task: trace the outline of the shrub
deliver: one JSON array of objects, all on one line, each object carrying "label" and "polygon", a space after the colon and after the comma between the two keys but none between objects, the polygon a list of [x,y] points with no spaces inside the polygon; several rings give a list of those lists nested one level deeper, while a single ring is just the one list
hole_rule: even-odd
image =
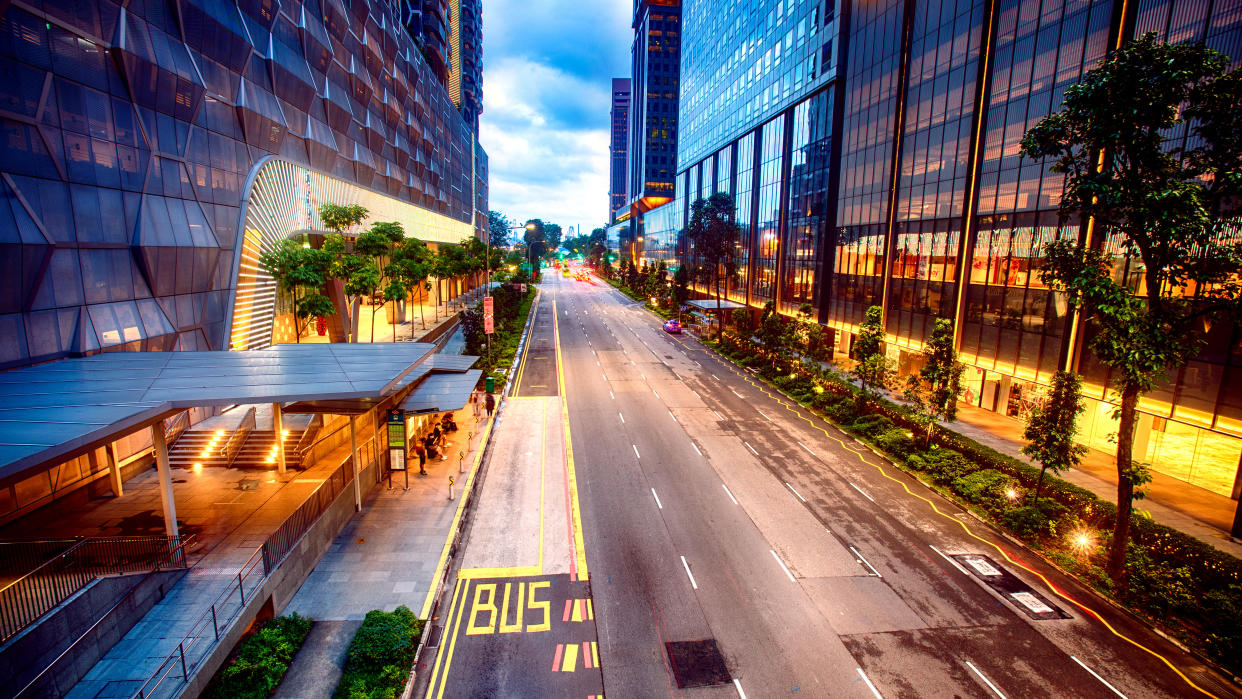
[{"label": "shrub", "polygon": [[362,625],[355,634],[349,645],[344,673],[334,692],[335,699],[389,699],[401,693],[410,672],[423,624],[404,604],[391,613],[374,610],[368,612]]},{"label": "shrub", "polygon": [[1030,541],[1045,537],[1056,537],[1062,517],[1067,513],[1066,508],[1055,500],[1041,499],[1037,506],[1026,505],[1006,509],[1000,516],[1000,522],[1022,539]]},{"label": "shrub", "polygon": [[953,490],[971,503],[984,505],[988,510],[998,502],[1005,499],[1005,491],[1011,486],[1011,479],[1007,475],[993,469],[982,469],[957,478],[952,481]]},{"label": "shrub", "polygon": [[1126,569],[1128,573],[1127,586],[1123,596],[1126,602],[1136,606],[1157,618],[1193,608],[1198,587],[1189,569],[1184,566],[1171,565],[1168,561],[1155,561],[1147,550],[1130,542],[1127,547]]},{"label": "shrub", "polygon": [[858,414],[857,405],[851,400],[842,400],[829,407],[826,411],[828,417],[838,424],[843,425],[849,425],[854,421]]},{"label": "shrub", "polygon": [[893,427],[886,430],[875,437],[875,442],[881,449],[903,461],[916,450],[916,445],[908,430],[897,427]]},{"label": "shrub", "polygon": [[907,463],[910,467],[928,474],[936,482],[942,484],[948,484],[974,470],[973,466],[959,453],[953,450],[945,449],[934,449],[908,456]]},{"label": "shrub", "polygon": [[892,421],[888,418],[884,416],[875,414],[864,414],[853,421],[850,427],[853,431],[868,437],[873,437],[893,427]]},{"label": "shrub", "polygon": [[313,625],[313,620],[295,613],[288,616],[272,618],[263,623],[258,629],[242,641],[229,661],[217,672],[205,694],[214,699],[252,698],[261,699],[268,696],[276,689]]}]

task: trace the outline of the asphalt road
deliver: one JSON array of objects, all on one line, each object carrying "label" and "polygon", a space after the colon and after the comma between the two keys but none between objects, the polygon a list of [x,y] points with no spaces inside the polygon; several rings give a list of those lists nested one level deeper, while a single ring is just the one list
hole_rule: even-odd
[{"label": "asphalt road", "polygon": [[[601,282],[590,284],[547,273],[541,294],[557,307],[563,368],[605,693],[615,697],[672,696],[693,685],[702,696],[774,696],[792,693],[828,697],[1115,697],[1202,696],[1179,673],[1216,696],[1237,696],[1236,690],[1187,654],[1030,556],[845,435],[767,392],[766,387],[706,351],[691,338],[667,336],[658,319]],[[1099,620],[1052,590],[1053,585],[1099,614]]]}]

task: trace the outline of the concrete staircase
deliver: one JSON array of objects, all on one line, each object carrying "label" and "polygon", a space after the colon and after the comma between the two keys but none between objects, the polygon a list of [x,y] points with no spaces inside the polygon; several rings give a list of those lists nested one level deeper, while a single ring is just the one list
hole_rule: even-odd
[{"label": "concrete staircase", "polygon": [[[197,463],[203,467],[229,467],[222,450],[232,435],[232,430],[221,430],[187,429],[169,449],[169,460],[171,468],[193,468]],[[249,432],[231,466],[234,468],[272,470],[276,468],[276,444],[273,430],[254,430]],[[303,430],[285,430],[286,466],[291,469],[301,468],[300,457],[296,450]]]}]

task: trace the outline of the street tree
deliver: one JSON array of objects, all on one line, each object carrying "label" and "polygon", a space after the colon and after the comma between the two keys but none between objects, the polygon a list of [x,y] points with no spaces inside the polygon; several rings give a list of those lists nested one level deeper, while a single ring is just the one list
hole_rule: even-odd
[{"label": "street tree", "polygon": [[[389,272],[390,278],[398,279],[411,296],[411,302],[416,304],[419,309],[421,327],[426,330],[425,317],[423,311],[423,302],[430,287],[428,279],[432,273],[431,257],[432,253],[423,241],[417,238],[409,237],[400,242],[394,249]],[[413,298],[416,291],[418,298]]]},{"label": "street tree", "polygon": [[325,282],[322,293],[334,306],[335,312],[326,316],[328,333],[332,342],[356,341],[358,304],[349,302],[343,289],[344,280],[338,273],[353,268],[347,263],[343,268],[338,261],[347,253],[348,246],[345,241],[345,236],[352,235],[353,229],[364,221],[370,213],[366,208],[358,204],[346,205],[326,203],[318,211],[321,221],[325,227],[333,232],[336,236],[326,236],[322,247],[333,259],[333,268]]},{"label": "street tree", "polygon": [[952,422],[956,419],[957,401],[962,389],[960,380],[964,368],[957,360],[957,355],[953,342],[953,330],[952,321],[941,318],[936,320],[931,334],[926,341],[924,352],[926,362],[919,372],[908,377],[904,395],[912,408],[915,420],[924,430],[924,446],[930,446],[938,421]]},{"label": "street tree", "polygon": [[1087,452],[1086,448],[1075,441],[1078,417],[1084,409],[1081,393],[1082,379],[1077,373],[1059,371],[1053,375],[1045,400],[1031,410],[1023,436],[1028,442],[1020,451],[1039,463],[1041,468],[1034,495],[1033,506],[1037,508],[1045,471],[1051,470],[1055,475],[1078,466]]},{"label": "street tree", "polygon": [[778,357],[783,358],[789,353],[789,336],[786,324],[776,309],[776,301],[769,301],[765,304],[756,334],[766,351]]},{"label": "street tree", "polygon": [[[376,286],[369,291],[368,300],[378,291],[384,291],[385,303],[403,298],[405,294],[401,294],[395,299],[388,299],[387,287],[393,280],[388,274],[388,261],[392,257],[395,246],[406,237],[401,222],[374,222],[370,229],[360,234],[354,242],[353,253],[369,259],[376,274]],[[370,340],[374,343],[375,317],[378,306],[372,303]]]},{"label": "street tree", "polygon": [[331,316],[336,310],[332,302],[322,291],[329,279],[330,257],[322,251],[305,246],[301,239],[287,238],[275,249],[260,254],[260,264],[276,282],[280,290],[293,296],[296,341],[300,342],[301,326],[296,320]]},{"label": "street tree", "polygon": [[851,370],[852,375],[858,380],[862,390],[859,395],[860,404],[872,400],[878,395],[878,389],[886,387],[891,379],[893,372],[892,361],[886,356],[883,345],[885,333],[882,321],[882,308],[877,305],[867,309],[853,346],[853,353],[856,363]]},{"label": "street tree", "polygon": [[689,222],[684,234],[693,246],[695,255],[701,262],[696,275],[713,289],[716,300],[716,314],[719,325],[717,333],[723,332],[724,317],[722,311],[722,283],[726,284],[736,276],[737,252],[735,245],[739,238],[741,231],[735,219],[735,208],[733,199],[728,193],[718,192],[705,199],[701,198],[693,202]]},{"label": "street tree", "polygon": [[509,219],[501,212],[493,210],[489,210],[488,215],[489,227],[488,238],[492,247],[501,248],[508,246],[509,236],[509,228],[513,225]]},{"label": "street tree", "polygon": [[690,272],[684,261],[677,268],[673,275],[671,292],[680,316],[681,308],[689,301],[690,295],[689,283],[690,281]]},{"label": "street tree", "polygon": [[1100,362],[1109,367],[1119,401],[1116,461],[1118,476],[1117,513],[1107,567],[1111,576],[1122,584],[1135,490],[1151,477],[1133,455],[1138,400],[1202,349],[1204,325],[1224,314],[1240,314],[1242,247],[1237,237],[1242,211],[1242,71],[1229,69],[1229,58],[1200,44],[1165,45],[1152,33],[1123,45],[1066,91],[1063,109],[1041,120],[1022,140],[1022,156],[1051,159],[1052,171],[1066,174],[1060,215],[1094,221],[1096,240],[1060,240],[1047,245],[1040,279],[1059,292],[1090,326],[1089,346]]}]

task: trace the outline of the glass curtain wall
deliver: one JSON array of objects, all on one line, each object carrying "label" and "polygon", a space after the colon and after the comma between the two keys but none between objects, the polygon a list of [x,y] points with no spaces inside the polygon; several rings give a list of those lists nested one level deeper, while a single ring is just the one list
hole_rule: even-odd
[{"label": "glass curtain wall", "polygon": [[740,229],[741,248],[737,257],[737,272],[736,295],[731,299],[744,303],[750,301],[746,293],[750,288],[750,264],[751,252],[754,248],[753,237],[754,227],[753,212],[754,150],[755,132],[751,131],[738,140],[736,157],[737,165],[735,201],[736,221]]},{"label": "glass curtain wall", "polygon": [[750,289],[750,303],[759,307],[775,297],[776,267],[780,245],[781,181],[785,123],[786,115],[782,114],[762,126],[755,248],[755,257],[752,264],[753,278]]},{"label": "glass curtain wall", "polygon": [[969,165],[970,148],[984,15],[983,1],[959,3],[945,2],[918,3],[913,19],[899,185],[887,321],[887,329],[904,345],[920,347],[936,317],[952,318],[956,310],[956,266]]},{"label": "glass curtain wall", "polygon": [[893,155],[893,134],[899,99],[897,87],[900,73],[904,1],[885,0],[881,2],[856,4],[852,10],[842,140],[842,156],[838,197],[836,269],[827,317],[830,326],[849,328],[860,322],[866,307],[879,302],[882,293],[888,201]]},{"label": "glass curtain wall", "polygon": [[794,109],[790,149],[790,175],[787,220],[788,230],[782,265],[781,311],[792,314],[804,303],[815,303],[816,273],[821,264],[824,238],[829,223],[826,219],[829,202],[828,185],[831,149],[833,91],[829,89],[820,92],[798,104]]}]

